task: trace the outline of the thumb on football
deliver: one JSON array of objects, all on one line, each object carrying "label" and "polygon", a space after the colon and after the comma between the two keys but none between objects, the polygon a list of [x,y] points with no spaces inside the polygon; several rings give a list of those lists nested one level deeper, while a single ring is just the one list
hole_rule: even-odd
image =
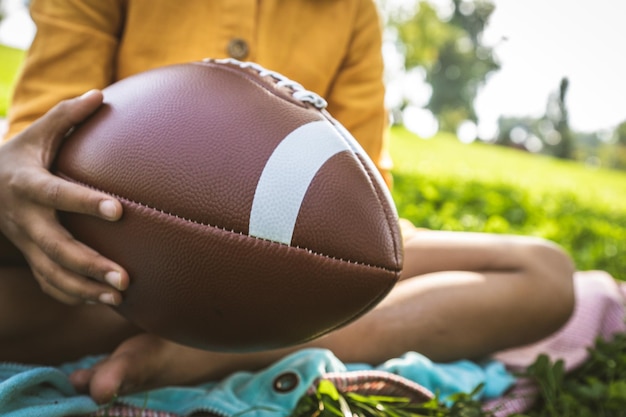
[{"label": "thumb on football", "polygon": [[33,123],[30,130],[32,134],[26,135],[21,135],[27,140],[33,142],[41,147],[42,155],[41,155],[44,166],[49,167],[54,159],[57,151],[63,140],[73,127],[83,121],[97,109],[102,105],[103,96],[100,90],[90,90],[84,94],[75,98],[62,101],[56,105],[43,116]]}]

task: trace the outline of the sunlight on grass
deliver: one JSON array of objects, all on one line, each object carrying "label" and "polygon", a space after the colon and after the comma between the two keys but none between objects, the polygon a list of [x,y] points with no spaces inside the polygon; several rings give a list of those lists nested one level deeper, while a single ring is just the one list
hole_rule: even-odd
[{"label": "sunlight on grass", "polygon": [[591,168],[576,162],[566,161],[487,144],[464,145],[451,136],[440,135],[430,140],[423,140],[400,128],[395,128],[392,135],[391,152],[395,161],[393,194],[399,213],[419,226],[436,230],[470,231],[538,236],[556,242],[571,254],[580,269],[602,269],[621,279],[626,278],[626,172]]},{"label": "sunlight on grass", "polygon": [[7,111],[13,84],[18,70],[24,58],[25,52],[21,50],[2,45],[0,45],[0,62],[2,63],[0,66],[0,117],[5,117]]},{"label": "sunlight on grass", "polygon": [[485,144],[475,143],[470,145],[462,144],[452,135],[441,134],[432,139],[424,140],[401,128],[393,128],[391,150],[395,165],[395,171],[407,174],[427,175],[434,178],[448,179],[453,178],[466,178],[490,184],[508,184],[525,190],[540,199],[542,195],[557,192],[570,192],[578,196],[581,204],[614,212],[626,213],[626,172],[608,170],[590,167],[571,161],[564,161],[544,156],[531,154],[514,149]]}]

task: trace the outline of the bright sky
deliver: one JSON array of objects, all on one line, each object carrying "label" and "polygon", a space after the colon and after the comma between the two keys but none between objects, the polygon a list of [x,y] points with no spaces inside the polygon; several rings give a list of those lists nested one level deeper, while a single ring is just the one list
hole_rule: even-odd
[{"label": "bright sky", "polygon": [[[495,131],[498,115],[519,116],[538,116],[543,114],[549,95],[556,90],[562,77],[567,76],[571,82],[567,99],[571,126],[576,130],[593,131],[612,128],[626,119],[626,55],[623,44],[626,39],[626,25],[623,20],[626,15],[626,1],[620,0],[493,0],[496,8],[485,34],[486,41],[493,45],[497,44],[497,53],[502,66],[501,70],[492,76],[476,100],[476,108],[481,120],[479,131],[487,136]],[[20,0],[3,0],[9,13],[0,26],[0,42],[19,47],[27,47],[35,30]],[[413,94],[423,98],[429,95],[423,89]],[[444,5],[448,0],[433,0]],[[413,0],[394,0],[400,3]]]},{"label": "bright sky", "polygon": [[24,49],[29,46],[35,31],[35,27],[30,19],[28,12],[22,0],[0,0],[2,4],[5,17],[0,24],[0,43],[11,46]]},{"label": "bright sky", "polygon": [[548,95],[557,89],[562,76],[567,76],[570,82],[567,100],[571,125],[575,130],[588,131],[609,129],[626,120],[626,56],[623,43],[626,39],[626,2],[620,0],[494,0],[496,8],[485,35],[490,44],[494,44],[506,36],[496,49],[503,68],[491,78],[476,102],[477,111],[485,122],[492,122],[499,114],[516,115],[540,115],[544,113]]}]

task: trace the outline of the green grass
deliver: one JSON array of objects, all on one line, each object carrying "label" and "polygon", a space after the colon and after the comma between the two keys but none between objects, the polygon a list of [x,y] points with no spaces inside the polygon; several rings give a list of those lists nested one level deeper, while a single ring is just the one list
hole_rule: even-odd
[{"label": "green grass", "polygon": [[397,171],[403,174],[426,174],[438,178],[466,178],[493,185],[502,184],[513,185],[538,197],[556,192],[567,192],[579,195],[582,203],[594,207],[626,213],[626,172],[606,170],[586,166],[576,162],[559,160],[541,155],[534,155],[510,148],[496,147],[488,144],[476,143],[469,145],[460,143],[453,135],[441,134],[430,140],[424,140],[401,128],[393,128],[392,152]]},{"label": "green grass", "polygon": [[516,415],[511,417],[622,417],[626,415],[626,334],[618,334],[610,341],[597,340],[586,362],[569,374],[564,373],[564,364],[562,360],[552,361],[545,355],[540,355],[534,363],[523,374],[537,382],[539,389],[539,399],[533,409],[522,415]]},{"label": "green grass", "polygon": [[17,49],[3,45],[0,45],[0,62],[2,63],[0,66],[0,117],[5,117],[6,115],[14,81],[18,70],[24,58],[25,54],[24,50]]},{"label": "green grass", "polygon": [[393,128],[391,150],[396,165],[394,171],[395,184],[393,193],[401,216],[408,218],[419,226],[444,230],[460,230],[533,235],[550,239],[563,246],[572,256],[580,269],[603,269],[618,277],[626,280],[626,172],[591,168],[579,163],[530,154],[516,150],[480,143],[465,145],[450,136],[440,135],[430,140],[423,140],[401,128]]}]

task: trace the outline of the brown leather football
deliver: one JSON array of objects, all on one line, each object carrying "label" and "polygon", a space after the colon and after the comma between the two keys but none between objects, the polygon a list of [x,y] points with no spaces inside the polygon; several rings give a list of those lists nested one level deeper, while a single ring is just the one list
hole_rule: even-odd
[{"label": "brown leather football", "polygon": [[54,172],[64,178],[108,193],[123,202],[124,214],[120,221],[111,223],[84,215],[60,213],[61,222],[75,237],[126,268],[132,280],[117,311],[147,331],[189,346],[222,351],[248,351],[283,347],[312,340],[352,321],[374,307],[396,284],[402,265],[402,249],[395,208],[385,185],[371,161],[350,134],[324,110],[325,100],[280,75],[254,64],[228,60],[207,60],[155,69],[124,79],[104,89],[105,104],[67,138],[57,157]]}]

